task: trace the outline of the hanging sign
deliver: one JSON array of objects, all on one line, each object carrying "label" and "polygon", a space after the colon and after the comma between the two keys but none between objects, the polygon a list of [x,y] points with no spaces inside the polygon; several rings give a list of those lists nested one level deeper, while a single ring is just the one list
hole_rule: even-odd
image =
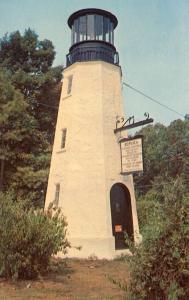
[{"label": "hanging sign", "polygon": [[121,164],[122,168],[121,172],[129,174],[134,173],[143,172],[143,142],[141,134],[139,137],[139,135],[132,138],[125,138],[120,140],[121,154]]}]

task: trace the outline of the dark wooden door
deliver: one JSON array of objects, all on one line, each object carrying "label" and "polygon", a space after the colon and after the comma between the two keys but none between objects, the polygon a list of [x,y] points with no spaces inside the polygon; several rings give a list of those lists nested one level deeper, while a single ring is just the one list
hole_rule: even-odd
[{"label": "dark wooden door", "polygon": [[112,230],[113,234],[115,237],[115,249],[122,249],[127,248],[127,246],[125,242],[125,237],[124,233],[126,232],[131,239],[133,236],[133,224],[132,219],[131,200],[129,191],[123,184],[117,183],[112,186],[110,193],[111,210],[112,224]]}]

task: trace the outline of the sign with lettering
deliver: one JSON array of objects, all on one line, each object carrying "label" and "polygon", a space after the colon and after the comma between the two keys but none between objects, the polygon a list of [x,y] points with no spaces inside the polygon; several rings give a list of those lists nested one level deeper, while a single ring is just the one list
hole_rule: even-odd
[{"label": "sign with lettering", "polygon": [[134,173],[143,172],[143,143],[142,136],[136,136],[132,138],[125,138],[121,140],[120,141],[121,153],[121,157],[122,173],[127,173],[129,174]]}]

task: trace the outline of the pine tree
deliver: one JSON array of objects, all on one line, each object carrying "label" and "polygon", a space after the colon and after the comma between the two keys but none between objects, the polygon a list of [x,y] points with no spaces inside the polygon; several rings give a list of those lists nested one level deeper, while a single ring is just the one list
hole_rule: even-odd
[{"label": "pine tree", "polygon": [[22,196],[27,195],[35,204],[42,203],[46,188],[53,137],[60,94],[62,66],[52,67],[55,54],[54,48],[50,40],[39,41],[36,33],[28,28],[23,36],[17,31],[9,35],[5,35],[0,42],[0,152],[1,166],[0,181],[1,189],[6,190],[11,190],[16,194]]},{"label": "pine tree", "polygon": [[54,47],[51,41],[47,40],[40,41],[36,33],[30,29],[25,31],[23,36],[17,31],[9,35],[5,35],[1,41],[0,46],[0,66],[6,68],[11,75],[12,82],[15,88],[20,90],[29,106],[30,111],[38,121],[39,127],[47,136],[48,140],[52,143],[54,134],[54,128],[57,115],[57,109],[59,101],[61,86],[60,82],[62,77],[62,66],[52,67],[52,65],[55,55]]}]

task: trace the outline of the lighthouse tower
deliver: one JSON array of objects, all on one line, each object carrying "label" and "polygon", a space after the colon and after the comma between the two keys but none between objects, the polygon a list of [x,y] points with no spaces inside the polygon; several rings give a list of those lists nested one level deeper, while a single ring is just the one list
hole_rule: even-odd
[{"label": "lighthouse tower", "polygon": [[[124,115],[121,82],[121,70],[119,63],[118,54],[114,45],[114,31],[118,22],[116,17],[108,11],[92,8],[77,11],[69,17],[68,24],[71,30],[71,45],[67,59],[67,65],[63,72],[63,83],[55,135],[45,206],[48,207],[50,201],[62,209],[68,223],[68,239],[73,247],[68,251],[68,256],[86,258],[93,255],[98,257],[110,259],[128,250],[124,240],[124,231],[137,242],[139,233],[135,198],[132,175],[125,175],[121,173],[121,163],[119,137],[114,132],[117,118]],[[81,250],[76,249],[81,246]]]}]

